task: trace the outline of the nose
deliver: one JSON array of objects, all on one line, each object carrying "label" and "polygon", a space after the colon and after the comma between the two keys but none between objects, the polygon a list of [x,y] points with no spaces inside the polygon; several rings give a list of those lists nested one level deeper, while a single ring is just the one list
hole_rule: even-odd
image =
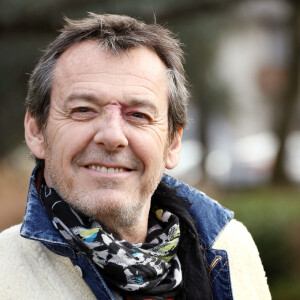
[{"label": "nose", "polygon": [[123,121],[122,117],[121,112],[115,108],[107,109],[104,114],[97,119],[96,132],[94,136],[94,141],[96,144],[100,144],[104,146],[107,150],[112,151],[119,150],[126,147],[128,144],[127,136],[126,135]]}]

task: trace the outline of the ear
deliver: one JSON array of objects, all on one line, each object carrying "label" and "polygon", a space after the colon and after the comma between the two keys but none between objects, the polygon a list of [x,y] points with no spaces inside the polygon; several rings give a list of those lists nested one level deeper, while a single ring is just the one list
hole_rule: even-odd
[{"label": "ear", "polygon": [[165,165],[166,168],[169,169],[173,169],[178,163],[180,158],[181,146],[181,141],[183,128],[181,127],[179,127],[175,136],[174,137],[172,142],[168,149]]},{"label": "ear", "polygon": [[38,127],[35,119],[31,116],[29,112],[27,110],[25,117],[24,123],[25,133],[25,139],[28,146],[31,151],[37,158],[44,159],[45,157],[45,140],[44,136],[42,132]]}]

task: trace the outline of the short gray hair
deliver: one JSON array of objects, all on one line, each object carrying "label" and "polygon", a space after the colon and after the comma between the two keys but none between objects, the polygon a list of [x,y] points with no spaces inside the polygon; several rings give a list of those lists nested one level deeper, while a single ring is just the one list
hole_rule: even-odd
[{"label": "short gray hair", "polygon": [[50,99],[55,65],[60,55],[73,45],[84,40],[94,40],[106,49],[114,53],[123,52],[131,48],[144,46],[154,51],[166,65],[167,71],[169,101],[168,120],[170,141],[174,138],[179,127],[185,127],[187,120],[187,106],[189,95],[185,74],[183,66],[184,58],[180,43],[170,31],[164,27],[155,23],[150,25],[129,16],[89,13],[87,18],[76,20],[65,18],[66,24],[61,31],[60,35],[48,46],[39,61],[30,77],[28,87],[28,92],[26,100],[26,109],[36,121],[40,130],[46,128],[50,105]]}]

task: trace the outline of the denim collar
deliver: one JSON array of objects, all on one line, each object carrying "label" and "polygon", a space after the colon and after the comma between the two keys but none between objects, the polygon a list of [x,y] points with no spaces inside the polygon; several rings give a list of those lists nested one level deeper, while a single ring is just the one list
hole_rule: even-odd
[{"label": "denim collar", "polygon": [[193,218],[196,222],[198,232],[200,236],[205,249],[212,249],[213,246],[220,234],[229,222],[234,216],[234,213],[230,210],[226,208],[221,205],[216,201],[212,199],[202,192],[168,175],[164,175],[162,180],[170,186],[177,190],[177,195],[184,198],[190,205],[189,212]]},{"label": "denim collar", "polygon": [[35,175],[37,171],[37,167],[35,167],[31,175],[27,199],[26,209],[21,228],[20,233],[22,237],[29,239],[36,240],[41,242],[51,250],[65,256],[74,257],[74,251],[67,242],[61,235],[57,229],[55,228],[45,210],[40,202],[38,193],[36,189]]}]

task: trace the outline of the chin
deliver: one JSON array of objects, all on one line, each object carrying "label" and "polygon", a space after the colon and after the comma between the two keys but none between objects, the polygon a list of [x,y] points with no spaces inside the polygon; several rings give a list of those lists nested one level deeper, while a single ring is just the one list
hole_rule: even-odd
[{"label": "chin", "polygon": [[[127,196],[126,198],[123,194],[113,192],[108,194],[106,193],[93,192],[88,194],[84,193],[78,193],[74,194],[66,200],[74,209],[80,212],[101,222],[102,220],[110,218],[116,222],[123,219],[126,220],[133,219],[143,211],[146,201],[136,200],[140,197]],[[130,203],[123,200],[125,199],[130,199]]]}]

